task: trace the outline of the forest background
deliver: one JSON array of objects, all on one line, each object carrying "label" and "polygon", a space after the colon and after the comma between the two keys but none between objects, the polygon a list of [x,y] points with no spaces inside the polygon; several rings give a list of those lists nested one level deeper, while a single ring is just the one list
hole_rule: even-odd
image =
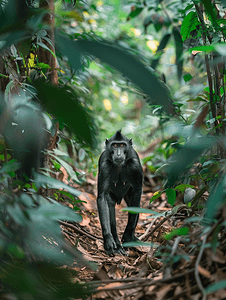
[{"label": "forest background", "polygon": [[[0,9],[0,194],[0,299],[71,299],[88,297],[110,299],[224,299],[226,284],[225,228],[226,224],[225,201],[225,86],[226,24],[225,1],[172,0],[116,1],[105,0],[93,1],[65,1],[0,0]],[[123,225],[125,210],[141,214],[138,228],[139,242],[130,244],[129,257],[109,258],[104,254],[99,223],[95,206],[97,165],[98,158],[104,146],[104,140],[121,128],[126,137],[132,138],[142,161],[144,173],[143,203],[140,209],[126,208],[119,212]]]}]

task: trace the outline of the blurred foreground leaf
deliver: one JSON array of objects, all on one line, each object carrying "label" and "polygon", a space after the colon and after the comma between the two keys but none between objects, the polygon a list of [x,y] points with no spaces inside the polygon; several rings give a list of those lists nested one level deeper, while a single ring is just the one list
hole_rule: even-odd
[{"label": "blurred foreground leaf", "polygon": [[81,192],[58,180],[51,177],[48,177],[38,173],[35,173],[35,177],[34,180],[37,187],[38,188],[42,186],[44,187],[48,186],[50,188],[59,189],[63,188],[65,189],[73,195],[76,196],[80,196]]},{"label": "blurred foreground leaf", "polygon": [[216,138],[206,137],[193,137],[190,141],[186,143],[184,147],[180,148],[170,159],[168,162],[170,164],[166,167],[166,171],[168,175],[168,180],[166,184],[167,187],[171,187],[178,179],[180,174],[188,170],[192,163],[202,154],[204,150],[207,150],[216,143]]},{"label": "blurred foreground leaf", "polygon": [[135,240],[137,241],[127,242],[122,244],[123,247],[129,247],[144,246],[148,246],[154,248],[158,247],[158,245],[152,242],[143,242],[139,240]]},{"label": "blurred foreground leaf", "polygon": [[225,202],[226,188],[226,178],[224,175],[224,177],[220,179],[216,182],[215,186],[213,186],[210,192],[207,202],[207,210],[204,216],[204,219],[209,221],[211,223],[213,222],[217,212]]},{"label": "blurred foreground leaf", "polygon": [[83,104],[81,102],[76,95],[74,90],[67,86],[63,86],[59,87],[48,84],[41,81],[35,81],[33,86],[37,89],[38,97],[45,109],[47,111],[62,120],[68,127],[71,131],[75,133],[76,137],[81,144],[87,144],[92,147],[94,147],[96,143],[95,136],[95,127],[93,118],[91,113],[87,107]]},{"label": "blurred foreground leaf", "polygon": [[117,47],[112,43],[105,41],[84,40],[80,40],[74,41],[60,34],[56,34],[56,44],[57,50],[64,54],[68,56],[69,61],[74,68],[79,68],[78,62],[75,62],[75,56],[79,57],[86,54],[93,56],[100,59],[104,63],[106,63],[118,70],[148,95],[153,103],[163,106],[164,111],[168,113],[173,113],[172,101],[169,97],[168,91],[160,82],[155,75],[150,69],[146,68],[144,64],[139,61],[135,56],[128,52],[128,50],[118,45]]},{"label": "blurred foreground leaf", "polygon": [[205,289],[206,293],[213,293],[219,290],[224,289],[226,288],[226,280],[225,279],[218,282],[214,283],[210,285]]},{"label": "blurred foreground leaf", "polygon": [[123,211],[127,211],[134,214],[142,213],[155,214],[153,215],[159,214],[159,213],[152,210],[138,207],[127,207],[120,210]]},{"label": "blurred foreground leaf", "polygon": [[[25,173],[30,179],[33,169],[38,170],[41,160],[41,152],[45,146],[45,139],[44,124],[40,108],[33,103],[26,100],[26,97],[22,96],[20,98],[20,103],[17,102],[19,97],[15,96],[14,98],[13,105],[4,102],[3,98],[0,96],[1,104],[1,112],[0,118],[1,132],[6,142],[11,148],[13,151],[14,157],[18,160],[21,165],[21,174]],[[6,167],[1,171],[5,173]]]}]

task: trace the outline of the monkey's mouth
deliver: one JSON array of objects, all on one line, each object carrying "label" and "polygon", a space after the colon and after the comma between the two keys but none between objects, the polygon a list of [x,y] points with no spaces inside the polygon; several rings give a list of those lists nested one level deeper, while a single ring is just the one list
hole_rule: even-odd
[{"label": "monkey's mouth", "polygon": [[123,159],[115,159],[115,163],[118,164],[122,164],[123,163]]}]

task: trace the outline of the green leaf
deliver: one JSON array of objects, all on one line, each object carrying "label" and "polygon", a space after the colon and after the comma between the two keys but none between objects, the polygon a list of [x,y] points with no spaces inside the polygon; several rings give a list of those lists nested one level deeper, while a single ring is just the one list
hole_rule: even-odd
[{"label": "green leaf", "polygon": [[135,10],[131,11],[127,18],[128,21],[130,18],[134,18],[135,17],[141,13],[143,9],[143,7],[136,7]]},{"label": "green leaf", "polygon": [[212,0],[201,0],[201,1],[203,4],[205,8],[205,11],[210,18],[211,21],[214,26],[217,25],[217,21],[216,23],[217,18],[216,11],[217,13],[215,6],[211,1]]},{"label": "green leaf", "polygon": [[169,113],[173,113],[174,111],[172,104],[172,101],[169,97],[167,89],[162,85],[155,75],[150,69],[146,68],[144,64],[139,61],[135,56],[129,53],[127,49],[121,46],[115,46],[115,44],[105,41],[81,40],[73,41],[69,39],[62,35],[56,34],[56,46],[61,45],[60,51],[65,55],[67,55],[71,64],[75,67],[77,66],[74,62],[75,56],[79,57],[86,54],[99,58],[103,62],[108,64],[124,74],[124,75],[142,90],[151,98],[151,102],[156,103],[154,104],[162,105],[165,112]]},{"label": "green leaf", "polygon": [[62,120],[67,125],[69,129],[75,133],[76,137],[81,144],[87,144],[92,147],[96,145],[95,133],[96,129],[92,115],[90,111],[78,98],[73,89],[67,86],[58,87],[41,81],[35,81],[34,86],[37,90],[39,99],[47,111]]},{"label": "green leaf", "polygon": [[168,203],[173,206],[175,202],[176,198],[176,191],[173,189],[169,188],[164,192],[166,192]]},{"label": "green leaf", "polygon": [[181,184],[177,186],[173,189],[179,191],[180,192],[184,192],[187,188],[191,187],[189,188],[194,188],[194,186],[193,185],[185,184]]},{"label": "green leaf", "polygon": [[49,155],[53,157],[56,161],[57,160],[62,167],[65,168],[65,169],[70,177],[71,177],[71,179],[79,183],[80,183],[80,182],[77,176],[76,175],[76,174],[72,167],[66,162],[62,159],[57,156],[52,154],[53,153],[49,153]]},{"label": "green leaf", "polygon": [[19,201],[26,207],[30,207],[34,206],[34,202],[32,198],[28,194],[24,193],[23,192],[20,196]]},{"label": "green leaf", "polygon": [[7,211],[8,213],[14,221],[16,223],[19,225],[24,226],[28,220],[25,215],[21,209],[22,208],[18,205],[20,204],[15,203],[14,206],[10,205],[7,206]]},{"label": "green leaf", "polygon": [[44,219],[44,218],[48,219],[59,220],[64,220],[77,222],[81,222],[82,220],[82,216],[73,211],[71,208],[62,205],[58,205],[47,203],[46,204],[42,204],[38,209],[31,214],[31,218],[35,220],[36,222],[40,220],[40,221]]},{"label": "green leaf", "polygon": [[191,31],[195,30],[197,25],[199,24],[199,21],[197,17],[197,13],[193,11],[192,11],[187,14],[182,23],[181,30],[182,41],[184,42],[190,35]]},{"label": "green leaf", "polygon": [[68,191],[59,190],[56,192],[66,196],[72,200],[74,203],[75,200],[73,196],[72,197],[71,193],[67,192]]},{"label": "green leaf", "polygon": [[162,192],[163,191],[159,192],[159,191],[155,193],[154,194],[150,200],[150,203],[161,196]]},{"label": "green leaf", "polygon": [[205,219],[209,219],[211,223],[211,221],[213,221],[216,214],[221,207],[225,202],[226,183],[226,176],[218,181],[212,189],[209,195],[207,202],[207,210],[204,216]]},{"label": "green leaf", "polygon": [[3,164],[3,166],[0,171],[0,173],[7,173],[18,170],[20,168],[21,164],[18,162],[14,160],[12,160],[8,162]]},{"label": "green leaf", "polygon": [[149,247],[156,248],[160,245],[158,245],[152,242],[144,242],[137,240],[136,241],[128,242],[122,244],[123,247],[130,247],[143,246],[147,246]]},{"label": "green leaf", "polygon": [[168,234],[163,235],[164,237],[164,239],[169,240],[170,240],[175,236],[187,235],[188,231],[189,233],[189,228],[187,227],[183,227],[176,229],[172,229],[170,233]]},{"label": "green leaf", "polygon": [[188,73],[189,74],[185,74],[183,77],[184,81],[187,82],[191,80],[192,78],[193,80],[193,76],[192,75]]},{"label": "green leaf", "polygon": [[38,45],[48,51],[55,57],[56,57],[55,53],[46,45],[42,42],[41,41],[37,43]]},{"label": "green leaf", "polygon": [[[21,164],[21,174],[25,173],[29,177],[31,177],[32,169],[38,169],[40,160],[41,151],[44,147],[44,127],[41,112],[38,107],[34,105],[31,100],[27,105],[23,105],[26,101],[26,97],[20,97],[20,103],[22,104],[18,104],[19,98],[15,97],[14,102],[15,106],[13,108],[9,107],[3,112],[8,115],[3,134],[6,141],[8,145],[12,148],[14,152],[14,156]],[[16,126],[12,124],[17,124]]]},{"label": "green leaf", "polygon": [[215,46],[217,45],[215,45],[211,44],[213,45],[201,46],[194,47],[190,49],[189,50],[191,54],[192,52],[193,51],[201,51],[208,52],[215,51]]},{"label": "green leaf", "polygon": [[213,293],[222,289],[225,289],[226,287],[226,279],[222,280],[218,282],[212,284],[208,286],[205,290],[207,293]]},{"label": "green leaf", "polygon": [[143,213],[154,214],[154,215],[158,214],[158,213],[152,210],[143,208],[135,207],[127,207],[120,210],[123,211],[127,211],[131,213],[137,214],[139,213]]},{"label": "green leaf", "polygon": [[37,187],[38,188],[42,186],[47,187],[45,186],[49,186],[51,188],[57,189],[61,189],[61,188],[65,189],[73,195],[78,196],[80,196],[81,192],[67,185],[62,182],[55,179],[54,178],[45,176],[38,173],[35,173],[35,176],[34,181]]},{"label": "green leaf", "polygon": [[168,176],[168,180],[166,184],[167,187],[170,187],[177,181],[180,174],[181,173],[185,172],[194,161],[196,159],[201,155],[203,151],[208,149],[216,143],[216,138],[206,137],[194,137],[182,147],[174,154],[172,156],[170,160],[169,162],[168,160],[169,165],[167,166],[165,171],[167,172]]},{"label": "green leaf", "polygon": [[183,61],[182,57],[183,53],[183,42],[180,34],[177,28],[175,27],[173,27],[173,31],[172,33],[175,41],[176,51],[176,60],[177,68],[178,80],[181,81],[183,65]]},{"label": "green leaf", "polygon": [[[162,52],[163,54],[163,51],[168,43],[171,36],[172,35],[168,33],[164,35],[160,43],[156,52],[155,56]],[[156,69],[157,66],[160,58],[159,55],[157,59],[153,59],[151,65],[152,68],[155,69]]]}]

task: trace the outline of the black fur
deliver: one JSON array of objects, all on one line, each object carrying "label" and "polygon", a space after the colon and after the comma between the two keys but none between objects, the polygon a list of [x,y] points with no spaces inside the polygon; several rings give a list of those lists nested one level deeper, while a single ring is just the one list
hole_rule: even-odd
[{"label": "black fur", "polygon": [[[133,206],[138,207],[140,206],[140,202],[142,190],[143,172],[138,155],[132,146],[132,140],[123,135],[120,130],[115,133],[110,139],[106,139],[106,147],[99,159],[98,188],[98,192],[97,203],[104,241],[104,246],[105,250],[108,255],[114,255],[114,253],[125,254],[117,235],[115,213],[115,203],[120,204],[123,197],[129,207]],[[122,238],[122,242],[126,242],[133,241],[137,239],[134,234],[138,219],[138,214],[134,214],[128,213],[128,222]]]}]

